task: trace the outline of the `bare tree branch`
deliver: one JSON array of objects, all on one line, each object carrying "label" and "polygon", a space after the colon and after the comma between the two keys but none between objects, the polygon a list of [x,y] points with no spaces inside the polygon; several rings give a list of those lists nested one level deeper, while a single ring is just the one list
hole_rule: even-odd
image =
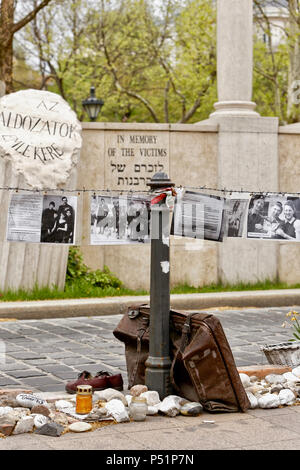
[{"label": "bare tree branch", "polygon": [[41,3],[22,19],[13,25],[12,30],[12,35],[14,34],[22,28],[27,24],[34,19],[38,12],[50,3],[53,0],[42,0]]}]

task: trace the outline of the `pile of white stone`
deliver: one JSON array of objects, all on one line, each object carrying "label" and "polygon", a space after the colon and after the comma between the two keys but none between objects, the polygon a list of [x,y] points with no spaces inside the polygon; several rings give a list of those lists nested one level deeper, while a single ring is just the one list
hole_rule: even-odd
[{"label": "pile of white stone", "polygon": [[257,408],[277,408],[281,406],[300,404],[300,366],[292,369],[292,371],[281,374],[272,374],[266,375],[264,379],[259,379],[255,376],[249,376],[243,373],[240,373],[240,377],[250,402],[252,409]]},{"label": "pile of white stone", "polygon": [[[203,412],[203,406],[197,402],[191,402],[181,397],[174,395],[169,395],[161,401],[158,392],[149,390],[145,385],[136,385],[129,390],[128,394],[109,388],[93,394],[93,407],[90,413],[83,415],[76,414],[76,395],[54,401],[47,401],[33,394],[12,390],[1,391],[0,398],[0,437],[33,432],[39,434],[51,436],[59,436],[65,432],[85,432],[92,429],[92,423],[104,421],[112,421],[118,423],[131,421],[130,408],[131,399],[135,396],[145,397],[148,407],[147,415],[154,415],[161,414],[167,416],[174,417],[180,414],[187,416],[197,416]],[[255,376],[249,376],[243,373],[239,374],[252,408],[277,408],[284,405],[300,404],[300,365],[289,372],[278,374],[269,374],[263,380]]]},{"label": "pile of white stone", "polygon": [[58,436],[66,432],[85,432],[92,429],[92,423],[104,421],[112,421],[118,423],[131,421],[131,416],[129,407],[133,396],[141,396],[146,399],[148,407],[147,415],[155,415],[159,413],[173,417],[179,414],[190,416],[198,416],[203,410],[201,403],[192,402],[174,395],[170,395],[161,401],[159,395],[156,391],[149,391],[145,385],[136,385],[126,394],[110,388],[100,392],[93,392],[93,407],[90,413],[83,415],[76,414],[76,395],[51,402],[46,401],[31,393],[20,393],[8,390],[0,394],[0,437],[32,432],[43,435]]}]

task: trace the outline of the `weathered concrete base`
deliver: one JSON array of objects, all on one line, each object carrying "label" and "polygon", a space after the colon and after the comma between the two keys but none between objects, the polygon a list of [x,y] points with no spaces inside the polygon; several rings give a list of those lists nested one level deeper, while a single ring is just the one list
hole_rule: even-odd
[{"label": "weathered concrete base", "polygon": [[[37,285],[40,287],[51,287],[55,285],[60,289],[64,289],[68,256],[68,246],[64,245],[53,245],[33,243],[18,242],[6,242],[6,234],[7,218],[11,192],[7,191],[0,191],[1,214],[0,235],[0,291],[25,289],[26,290],[31,290]],[[10,162],[5,162],[0,158],[0,187],[23,188],[29,188],[22,177],[13,173]],[[75,167],[72,171],[68,184],[70,188],[76,186],[76,171]],[[79,218],[82,208],[79,199],[77,211]]]}]

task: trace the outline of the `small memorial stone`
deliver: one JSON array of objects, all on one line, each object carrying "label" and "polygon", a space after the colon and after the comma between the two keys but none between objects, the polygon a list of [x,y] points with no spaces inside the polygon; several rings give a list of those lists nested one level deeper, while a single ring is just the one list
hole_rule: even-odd
[{"label": "small memorial stone", "polygon": [[28,433],[32,431],[34,426],[34,418],[31,416],[25,416],[25,417],[20,419],[17,423],[13,432],[14,435],[26,433]]},{"label": "small memorial stone", "polygon": [[42,405],[36,405],[31,408],[31,413],[34,414],[41,414],[39,415],[49,416],[50,414],[50,410],[48,406]]},{"label": "small memorial stone", "polygon": [[18,394],[16,398],[17,403],[22,407],[28,408],[32,408],[33,406],[40,405],[47,405],[47,402],[37,397],[32,394]]},{"label": "small memorial stone", "polygon": [[46,435],[48,436],[55,437],[59,437],[62,433],[64,431],[64,427],[61,425],[57,423],[53,422],[51,422],[44,424],[42,427],[36,430],[35,431],[36,434]]},{"label": "small memorial stone", "polygon": [[133,396],[139,396],[143,393],[148,391],[148,387],[145,385],[134,385],[130,390],[130,394]]},{"label": "small memorial stone", "polygon": [[92,428],[91,424],[84,422],[76,422],[74,423],[69,425],[68,429],[73,432],[77,432],[77,433],[90,431]]},{"label": "small memorial stone", "polygon": [[188,416],[197,416],[202,413],[203,409],[202,405],[200,403],[196,402],[185,403],[180,409],[180,413],[183,415]]},{"label": "small memorial stone", "polygon": [[36,414],[34,417],[34,424],[35,428],[39,429],[40,428],[44,425],[49,422],[49,418],[47,416],[40,414]]},{"label": "small memorial stone", "polygon": [[157,391],[148,391],[140,394],[140,396],[146,398],[148,406],[153,406],[160,403],[160,399],[159,395]]}]

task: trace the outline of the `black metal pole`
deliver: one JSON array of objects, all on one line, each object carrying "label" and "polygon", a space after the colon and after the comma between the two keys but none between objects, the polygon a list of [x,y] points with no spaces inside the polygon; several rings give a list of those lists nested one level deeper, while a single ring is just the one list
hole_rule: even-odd
[{"label": "black metal pole", "polygon": [[[153,204],[151,210],[151,265],[150,288],[150,325],[149,348],[149,355],[146,365],[146,375],[145,382],[149,390],[156,390],[162,399],[171,393],[170,374],[170,369],[171,365],[169,347],[170,290],[170,274],[169,265],[170,261],[169,250],[169,209],[164,202],[161,204]],[[149,184],[153,191],[159,188],[174,186],[165,173],[156,173]]]}]

